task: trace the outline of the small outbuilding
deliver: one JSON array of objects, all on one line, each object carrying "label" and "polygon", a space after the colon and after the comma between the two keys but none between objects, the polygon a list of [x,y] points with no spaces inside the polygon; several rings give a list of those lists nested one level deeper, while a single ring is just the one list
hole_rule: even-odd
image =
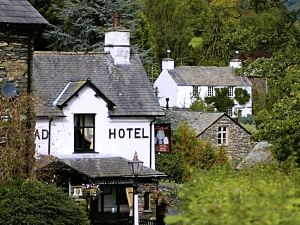
[{"label": "small outbuilding", "polygon": [[209,141],[215,146],[224,146],[228,155],[229,159],[233,161],[235,165],[247,156],[254,146],[254,141],[252,141],[250,132],[237,122],[225,113],[213,112],[215,113],[195,112],[181,110],[175,111],[175,110],[169,113],[174,114],[173,118],[175,118],[179,121],[186,121],[190,127],[194,129],[198,138]]}]

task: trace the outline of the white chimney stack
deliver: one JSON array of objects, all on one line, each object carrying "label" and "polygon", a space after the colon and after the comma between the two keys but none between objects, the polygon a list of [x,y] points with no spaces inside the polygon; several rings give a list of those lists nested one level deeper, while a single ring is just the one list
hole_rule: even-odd
[{"label": "white chimney stack", "polygon": [[235,51],[235,58],[231,60],[230,59],[229,66],[230,67],[235,69],[237,68],[241,68],[242,64],[242,60],[239,59],[239,55],[240,55],[239,51]]},{"label": "white chimney stack", "polygon": [[239,59],[232,59],[231,61],[230,59],[229,67],[236,69],[237,68],[241,68],[242,64],[242,61]]},{"label": "white chimney stack", "polygon": [[114,60],[114,64],[129,64],[130,62],[130,31],[120,27],[120,17],[118,13],[114,13],[113,23],[113,27],[111,31],[105,33],[104,47],[104,51],[110,52],[111,55]]},{"label": "white chimney stack", "polygon": [[166,58],[162,59],[162,70],[174,70],[174,60],[170,58]]}]

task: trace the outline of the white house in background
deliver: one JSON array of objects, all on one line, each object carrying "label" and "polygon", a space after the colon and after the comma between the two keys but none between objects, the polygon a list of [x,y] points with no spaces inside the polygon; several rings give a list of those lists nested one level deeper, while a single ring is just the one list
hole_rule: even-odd
[{"label": "white house in background", "polygon": [[252,114],[252,85],[250,81],[247,77],[240,76],[236,76],[234,72],[234,68],[240,67],[241,62],[238,60],[232,60],[229,67],[218,67],[212,66],[208,67],[192,66],[184,66],[174,67],[174,63],[173,59],[167,58],[162,60],[162,72],[154,83],[154,88],[161,106],[166,106],[168,101],[168,107],[189,108],[193,102],[196,93],[202,100],[209,96],[214,96],[216,88],[229,88],[229,96],[234,99],[235,95],[235,88],[241,88],[247,91],[250,96],[249,102],[241,106],[235,99],[234,101],[235,105],[226,112],[229,115],[234,117],[238,115],[245,116]]}]

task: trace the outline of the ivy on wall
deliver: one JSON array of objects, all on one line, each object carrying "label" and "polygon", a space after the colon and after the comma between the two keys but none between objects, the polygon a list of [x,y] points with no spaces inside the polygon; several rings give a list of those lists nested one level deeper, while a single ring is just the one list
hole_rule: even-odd
[{"label": "ivy on wall", "polygon": [[240,105],[244,105],[245,104],[249,101],[250,97],[250,95],[247,91],[247,90],[240,88],[235,88],[235,99]]},{"label": "ivy on wall", "polygon": [[214,107],[220,112],[227,112],[229,108],[234,106],[234,100],[232,99],[228,96],[229,92],[228,88],[216,88],[214,89],[215,93],[215,96],[206,97],[204,101],[208,104],[212,104],[213,102]]}]

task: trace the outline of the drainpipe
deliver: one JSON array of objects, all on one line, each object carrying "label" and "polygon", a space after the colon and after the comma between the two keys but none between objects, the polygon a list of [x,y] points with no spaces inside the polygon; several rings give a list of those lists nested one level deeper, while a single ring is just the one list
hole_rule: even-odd
[{"label": "drainpipe", "polygon": [[51,153],[51,124],[53,120],[53,118],[49,118],[49,122],[48,133],[49,131],[48,136],[48,155],[52,154]]},{"label": "drainpipe", "polygon": [[32,48],[33,48],[32,41],[33,38],[30,34],[28,42],[28,55],[27,66],[28,64],[27,73],[27,94],[30,94],[32,90],[31,90],[32,74],[32,69],[31,71],[32,66],[31,63],[32,65],[32,60],[33,56],[32,58],[33,53]]},{"label": "drainpipe", "polygon": [[150,167],[152,170],[152,138],[153,140],[152,133],[152,128],[153,124],[155,121],[155,119],[153,119],[150,123]]}]

